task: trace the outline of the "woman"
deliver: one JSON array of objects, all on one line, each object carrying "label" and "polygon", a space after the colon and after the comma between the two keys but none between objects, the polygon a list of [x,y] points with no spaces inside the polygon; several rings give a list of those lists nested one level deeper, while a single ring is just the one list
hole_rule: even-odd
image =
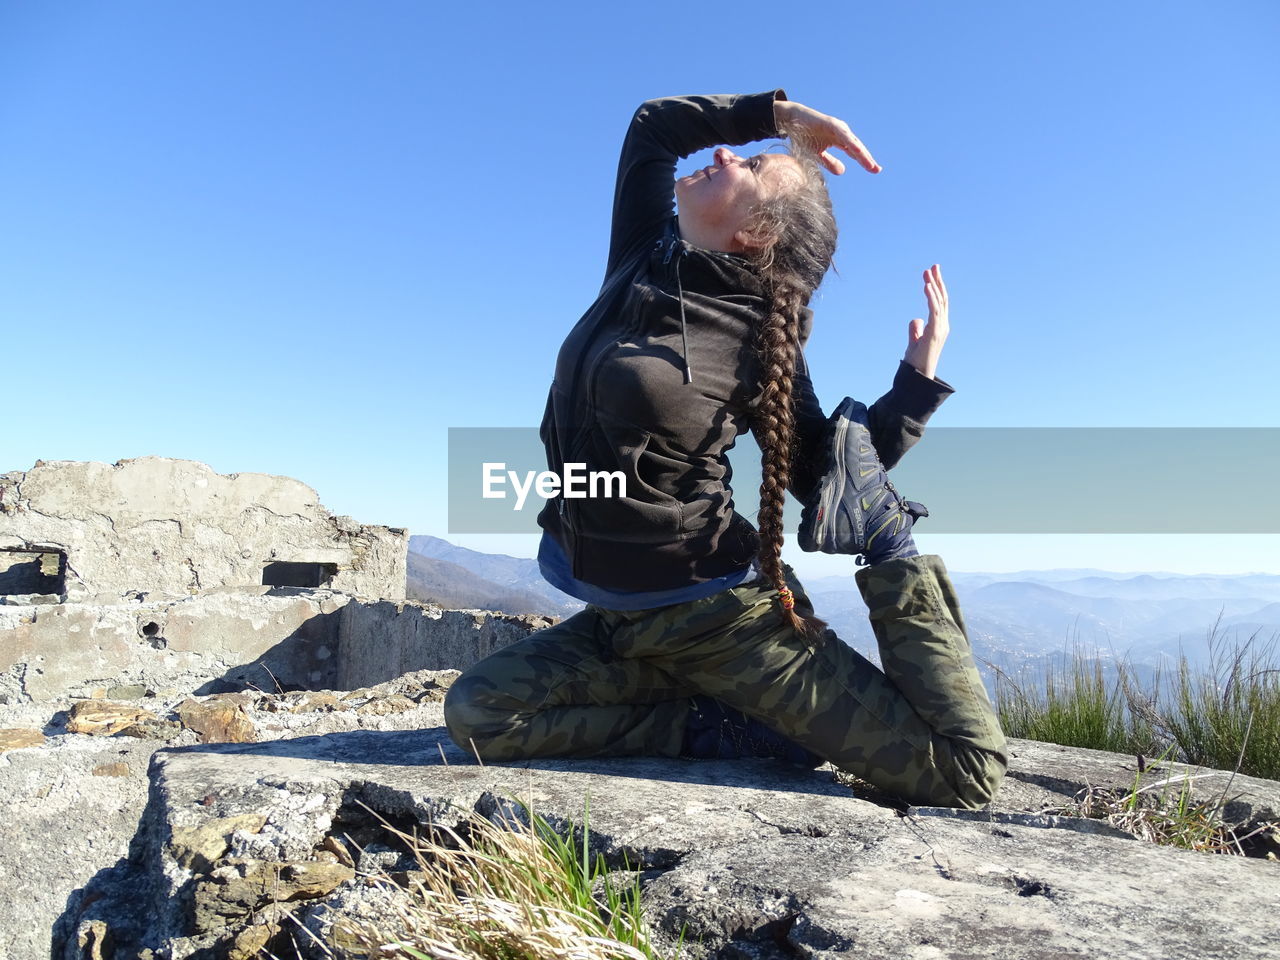
[{"label": "woman", "polygon": [[[445,701],[445,719],[454,741],[486,760],[637,754],[688,757],[777,755],[802,762],[830,762],[914,803],[976,807],[990,800],[1007,767],[1005,742],[975,668],[952,587],[939,558],[918,556],[909,532],[915,512],[898,498],[873,455],[890,468],[920,436],[924,424],[952,388],[933,377],[948,325],[946,289],[936,266],[925,273],[930,322],[912,321],[908,351],[890,390],[866,414],[874,476],[873,539],[847,548],[869,563],[857,576],[880,645],[884,674],[824,629],[780,554],[785,490],[807,503],[830,484],[831,429],[813,393],[802,352],[813,318],[806,305],[831,263],[837,235],[820,165],[839,175],[845,169],[829,148],[839,147],[873,173],[880,168],[845,124],[773,92],[754,95],[671,98],[646,102],[634,115],[620,158],[605,282],[595,303],[571,330],[560,351],[542,428],[550,468],[560,473],[567,462],[624,474],[624,496],[550,500],[538,519],[545,531],[538,559],[549,582],[589,603],[584,612],[492,655],[459,677]],[[749,428],[763,452],[759,531],[733,510],[727,450]],[[793,152],[744,158],[721,146],[713,164],[676,181],[676,159],[715,144],[739,144],[789,135]]]}]

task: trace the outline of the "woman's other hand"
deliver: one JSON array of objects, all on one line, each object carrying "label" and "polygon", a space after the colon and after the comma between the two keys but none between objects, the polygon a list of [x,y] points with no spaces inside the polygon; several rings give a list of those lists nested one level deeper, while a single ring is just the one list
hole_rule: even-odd
[{"label": "woman's other hand", "polygon": [[819,153],[821,161],[833,173],[839,175],[845,171],[845,164],[829,151],[831,147],[838,147],[868,171],[874,173],[880,172],[881,168],[847,124],[838,118],[823,114],[796,101],[774,101],[775,123],[779,131],[790,138],[801,140]]},{"label": "woman's other hand", "polygon": [[934,378],[939,358],[949,332],[949,298],[939,267],[935,264],[924,272],[924,290],[929,309],[929,318],[927,322],[918,318],[911,321],[909,327],[909,343],[904,357],[905,361],[926,377]]}]

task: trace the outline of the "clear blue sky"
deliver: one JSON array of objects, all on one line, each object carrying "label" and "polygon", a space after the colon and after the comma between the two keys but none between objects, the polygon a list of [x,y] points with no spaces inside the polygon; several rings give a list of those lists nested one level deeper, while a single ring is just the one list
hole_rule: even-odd
[{"label": "clear blue sky", "polygon": [[[934,422],[951,426],[1280,426],[1275,382],[1280,132],[1280,6],[1272,2],[1162,2],[731,4],[220,2],[40,3],[0,0],[0,342],[5,379],[0,471],[29,468],[36,459],[112,460],[150,454],[199,459],[219,470],[292,475],[313,485],[334,511],[445,536],[444,448],[447,427],[537,425],[559,340],[593,297],[603,263],[614,161],[630,111],[654,95],[786,88],[792,97],[847,119],[885,168],[876,178],[855,169],[831,184],[843,232],[836,276],[824,288],[808,353],[820,399],[877,396],[888,384],[912,317],[921,315],[920,269],[941,262],[951,290],[953,333],[938,372],[959,389]],[[926,538],[960,570],[1091,565],[1116,569],[1277,570],[1277,538]],[[467,545],[530,555],[534,542],[474,537]],[[1204,463],[1206,497],[1231,502]]]}]

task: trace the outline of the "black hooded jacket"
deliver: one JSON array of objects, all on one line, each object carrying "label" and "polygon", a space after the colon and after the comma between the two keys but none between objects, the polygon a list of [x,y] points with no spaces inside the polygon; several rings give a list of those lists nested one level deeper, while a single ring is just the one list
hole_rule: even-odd
[{"label": "black hooded jacket", "polygon": [[[752,522],[734,511],[727,454],[739,435],[752,427],[760,390],[753,331],[767,308],[760,279],[744,257],[698,249],[679,238],[673,211],[676,159],[716,144],[737,145],[777,136],[772,103],[786,97],[781,90],[746,96],[694,96],[647,101],[636,111],[624,142],[618,172],[606,277],[598,298],[569,333],[561,347],[541,429],[550,469],[563,476],[565,464],[583,464],[585,471],[622,472],[626,497],[551,498],[537,521],[563,547],[575,578],[614,591],[670,590],[723,576],[748,566],[759,547]],[[925,421],[952,390],[944,382],[928,379],[903,363],[889,392],[870,408],[873,441],[885,465],[891,467],[921,435]],[[814,487],[825,452],[827,419],[815,398],[802,356],[794,382],[797,444],[790,491],[803,500]],[[810,333],[812,316],[806,309],[801,330],[802,345]]]}]

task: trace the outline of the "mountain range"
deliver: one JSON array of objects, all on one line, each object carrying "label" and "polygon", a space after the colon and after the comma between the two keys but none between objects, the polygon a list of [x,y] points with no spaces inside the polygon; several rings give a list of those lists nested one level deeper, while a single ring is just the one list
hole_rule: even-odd
[{"label": "mountain range", "polygon": [[434,601],[448,607],[488,609],[510,614],[546,614],[565,617],[582,610],[585,604],[553,587],[543,579],[536,560],[484,553],[457,546],[439,538],[423,535],[410,537],[407,594],[410,599]]}]

